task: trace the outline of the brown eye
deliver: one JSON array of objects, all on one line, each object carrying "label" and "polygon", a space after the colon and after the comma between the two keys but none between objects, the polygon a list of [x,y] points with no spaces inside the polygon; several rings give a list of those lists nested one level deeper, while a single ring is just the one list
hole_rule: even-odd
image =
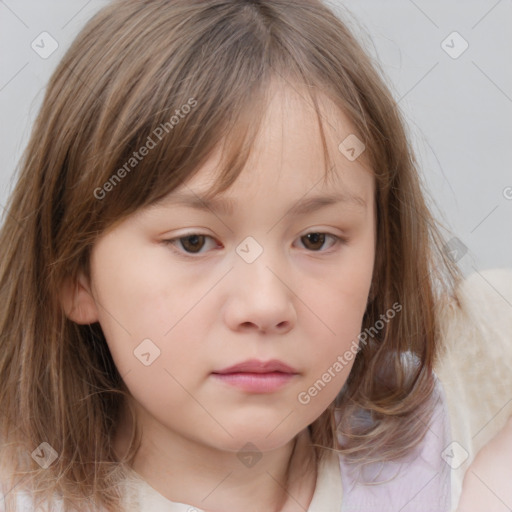
[{"label": "brown eye", "polygon": [[177,239],[180,243],[183,248],[188,252],[193,253],[199,252],[203,246],[206,237],[203,235],[198,235],[194,234],[194,235],[185,236]]},{"label": "brown eye", "polygon": [[[306,234],[299,238],[303,246],[310,251],[315,252],[326,253],[330,253],[333,247],[346,244],[348,241],[347,239],[339,236],[328,233],[318,232],[311,232]],[[326,246],[325,243],[327,239],[330,239],[331,241],[330,245]]]},{"label": "brown eye", "polygon": [[[214,249],[219,247],[219,244],[215,244],[215,239],[208,235],[197,233],[192,233],[171,239],[162,240],[162,243],[171,247],[174,252],[181,256],[193,258],[198,257],[210,251],[208,249]],[[211,247],[207,246],[210,241]]]},{"label": "brown eye", "polygon": [[320,249],[323,245],[325,241],[326,235],[325,233],[309,233],[301,237],[301,238],[306,248],[316,251]]},{"label": "brown eye", "polygon": [[[208,247],[208,239],[213,245],[209,249],[214,249],[219,248],[219,243],[215,244],[215,240],[211,236],[198,233],[191,233],[191,234],[171,239],[163,240],[164,244],[170,246],[179,255],[185,257],[193,257],[202,255],[209,252]],[[306,249],[312,252],[329,253],[331,248],[338,245],[347,243],[346,239],[329,233],[315,232],[311,232],[304,235],[298,239]],[[331,244],[327,247],[326,243],[327,238],[331,240]]]}]

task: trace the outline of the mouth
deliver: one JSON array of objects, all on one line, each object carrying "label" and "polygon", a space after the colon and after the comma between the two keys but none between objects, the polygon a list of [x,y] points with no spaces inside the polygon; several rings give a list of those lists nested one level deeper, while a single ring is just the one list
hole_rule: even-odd
[{"label": "mouth", "polygon": [[287,374],[296,374],[299,372],[290,366],[278,360],[271,360],[266,362],[252,359],[214,372],[212,373],[218,374],[249,373],[258,374],[271,373],[275,372]]},{"label": "mouth", "polygon": [[216,380],[228,385],[250,393],[270,393],[279,390],[299,375],[298,371],[290,366],[278,360],[273,360],[265,362],[256,360],[249,360],[211,373]]}]

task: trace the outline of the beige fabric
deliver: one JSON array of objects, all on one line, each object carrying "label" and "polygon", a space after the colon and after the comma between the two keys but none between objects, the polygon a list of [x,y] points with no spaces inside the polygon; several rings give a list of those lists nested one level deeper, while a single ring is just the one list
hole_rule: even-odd
[{"label": "beige fabric", "polygon": [[486,443],[498,433],[512,414],[512,268],[487,270],[473,273],[464,281],[456,292],[456,297],[460,303],[460,309],[454,300],[442,309],[442,331],[441,336],[446,347],[436,366],[436,372],[444,387],[450,419],[453,443],[444,455],[452,467],[452,506],[454,511],[459,500],[464,474],[478,452]]}]

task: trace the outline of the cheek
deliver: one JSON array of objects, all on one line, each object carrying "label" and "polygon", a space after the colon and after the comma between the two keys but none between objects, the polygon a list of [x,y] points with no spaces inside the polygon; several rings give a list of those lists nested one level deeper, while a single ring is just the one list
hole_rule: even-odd
[{"label": "cheek", "polygon": [[154,335],[160,336],[170,329],[180,311],[187,306],[187,289],[176,269],[170,266],[164,255],[165,251],[133,249],[129,253],[116,251],[111,249],[106,245],[97,251],[96,260],[95,291],[104,325],[123,327],[126,331],[145,336]]},{"label": "cheek", "polygon": [[[310,336],[315,342],[311,344],[311,368],[314,379],[319,378],[334,365],[339,358],[349,351],[357,352],[358,338],[361,331],[362,320],[366,304],[366,288],[356,293],[353,287],[349,290],[347,281],[341,281],[341,285],[345,284],[348,288],[335,286],[331,287],[329,295],[323,291],[323,300],[315,305],[322,322],[316,321],[314,330],[310,325]],[[335,370],[335,382],[341,385],[348,376],[353,362],[354,354],[348,354],[343,363],[343,370],[338,367]]]},{"label": "cheek", "polygon": [[363,317],[365,311],[372,276],[373,258],[372,246],[370,244],[357,251],[352,251],[336,273],[331,273],[330,280],[322,285],[316,282],[315,288],[311,288],[306,296],[306,289],[308,283],[304,283],[303,294],[310,299],[311,310],[316,318],[309,312],[304,312],[305,317],[310,319],[308,330],[310,340],[314,340],[309,347],[310,370],[305,379],[306,385],[297,396],[298,402],[309,409],[308,413],[313,420],[333,401],[343,386],[352,368],[358,349]]},{"label": "cheek", "polygon": [[164,326],[165,310],[163,298],[167,285],[165,271],[157,264],[149,265],[149,261],[144,252],[135,248],[129,252],[117,250],[113,244],[104,243],[98,246],[92,260],[94,268],[94,292],[98,309],[99,321],[113,356],[122,374],[122,370],[128,371],[135,361],[133,352],[144,339],[152,339],[159,347],[160,343],[156,341],[171,324]]},{"label": "cheek", "polygon": [[318,280],[318,276],[314,276],[310,279],[302,280],[303,284],[300,293],[307,297],[312,309],[324,324],[321,332],[324,332],[327,344],[343,341],[347,336],[358,334],[367,304],[368,296],[372,280],[374,257],[372,245],[369,243],[348,249],[346,255],[336,264],[335,268],[330,269],[324,278]]},{"label": "cheek", "polygon": [[[182,369],[194,367],[197,363],[201,339],[206,336],[207,326],[197,320],[200,302],[211,285],[199,280],[191,280],[189,275],[179,271],[176,265],[171,265],[165,250],[132,250],[129,254],[117,252],[105,245],[96,252],[95,292],[98,306],[100,323],[113,358],[121,376],[127,375],[137,388],[138,392],[148,392],[148,396],[158,398],[157,389],[168,388],[170,377],[164,370],[168,370],[179,378]],[[190,326],[190,318],[196,319]],[[145,391],[143,386],[150,386]],[[146,368],[145,363],[150,363]]]}]

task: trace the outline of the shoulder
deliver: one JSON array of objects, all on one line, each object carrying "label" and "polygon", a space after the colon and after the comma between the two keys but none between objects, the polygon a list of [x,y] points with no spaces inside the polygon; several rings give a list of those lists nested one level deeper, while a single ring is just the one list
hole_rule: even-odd
[{"label": "shoulder", "polygon": [[426,434],[419,444],[411,450],[409,455],[398,460],[361,465],[356,468],[345,461],[344,456],[339,456],[343,487],[343,504],[342,511],[363,510],[367,512],[389,512],[399,510],[403,512],[446,512],[450,510],[450,468],[442,457],[443,450],[450,443],[449,423],[442,383],[435,376],[436,384],[432,397],[434,401],[432,413]]},{"label": "shoulder", "polygon": [[460,502],[457,512],[485,512],[492,510],[497,512],[501,510],[506,511],[510,510],[505,504],[512,504],[512,490],[509,485],[512,480],[512,468],[509,463],[512,458],[512,418],[509,418],[505,426],[492,441],[480,451],[467,471],[464,480]]}]

